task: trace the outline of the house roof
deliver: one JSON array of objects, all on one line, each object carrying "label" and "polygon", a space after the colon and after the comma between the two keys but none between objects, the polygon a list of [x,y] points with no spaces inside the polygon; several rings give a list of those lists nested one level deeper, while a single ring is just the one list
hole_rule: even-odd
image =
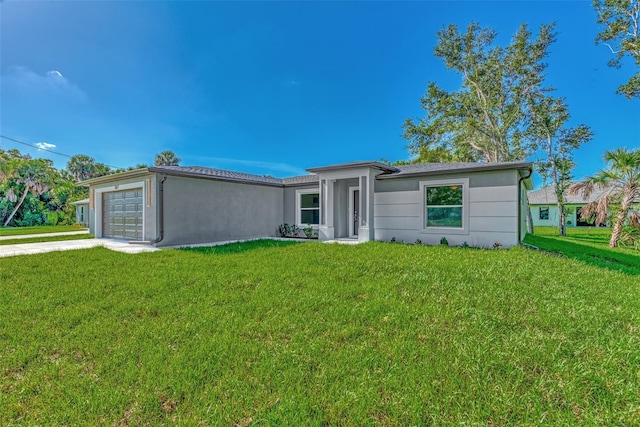
[{"label": "house roof", "polygon": [[312,174],[308,174],[310,175],[305,175],[286,178],[282,179],[283,184],[287,186],[289,185],[293,185],[310,184],[317,183],[319,179],[318,175]]},{"label": "house roof", "polygon": [[92,185],[117,180],[136,177],[152,173],[158,173],[179,176],[214,179],[228,181],[249,183],[272,186],[297,185],[311,184],[318,181],[317,175],[307,175],[291,177],[283,179],[269,176],[258,175],[240,172],[197,166],[153,166],[115,174],[98,177],[80,182],[84,185]]},{"label": "house roof", "polygon": [[85,199],[80,200],[73,202],[70,203],[73,205],[89,204],[91,199],[87,198]]},{"label": "house roof", "polygon": [[[529,191],[527,196],[530,205],[538,205],[557,204],[557,195],[556,197],[554,186],[550,185],[534,191]],[[565,198],[565,203],[572,204],[585,204],[590,203],[598,199],[607,189],[603,187],[596,187],[592,193],[588,198],[584,198],[581,191],[580,193],[574,195],[570,195],[566,190],[564,194]]]},{"label": "house roof", "polygon": [[436,175],[465,172],[473,172],[498,170],[519,169],[527,169],[532,170],[532,162],[493,162],[489,163],[467,162],[455,162],[451,163],[430,163],[412,164],[397,166],[397,173],[377,175],[378,179],[400,178],[423,175]]},{"label": "house roof", "polygon": [[206,177],[214,178],[231,181],[256,183],[279,186],[283,184],[281,179],[269,176],[264,176],[226,170],[197,166],[155,166],[147,168],[150,172],[163,173],[168,173],[174,175],[183,176]]},{"label": "house roof", "polygon": [[329,171],[349,169],[356,168],[373,168],[381,170],[385,172],[391,173],[395,173],[399,171],[398,167],[391,166],[380,162],[374,161],[357,161],[355,162],[345,163],[326,166],[320,167],[308,168],[307,171],[311,173],[325,172]]},{"label": "house roof", "polygon": [[199,166],[154,166],[91,179],[81,182],[82,185],[93,185],[117,180],[140,177],[152,173],[156,173],[180,176],[220,180],[272,186],[289,186],[313,184],[318,182],[318,172],[322,172],[366,167],[379,169],[384,172],[375,178],[381,179],[469,172],[516,169],[531,169],[533,163],[523,162],[493,163],[429,163],[404,165],[395,167],[374,161],[361,161],[307,169],[311,174],[286,178],[282,179],[273,177]]}]

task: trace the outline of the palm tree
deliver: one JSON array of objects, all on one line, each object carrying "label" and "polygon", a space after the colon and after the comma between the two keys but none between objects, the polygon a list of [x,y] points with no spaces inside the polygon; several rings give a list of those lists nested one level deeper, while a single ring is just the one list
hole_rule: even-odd
[{"label": "palm tree", "polygon": [[169,150],[165,150],[157,154],[155,158],[154,165],[157,166],[178,166],[181,160],[176,156],[174,152]]},{"label": "palm tree", "polygon": [[111,174],[111,168],[105,164],[96,162],[95,159],[87,155],[79,154],[71,157],[67,164],[67,170],[77,181],[81,181],[106,175]]},{"label": "palm tree", "polygon": [[67,170],[76,180],[81,181],[92,177],[95,167],[95,160],[91,157],[83,154],[79,154],[71,157],[67,164]]},{"label": "palm tree", "polygon": [[587,198],[597,189],[603,190],[602,195],[596,200],[583,207],[581,215],[583,219],[595,216],[596,225],[606,223],[609,211],[612,210],[614,220],[612,234],[609,244],[610,247],[616,247],[621,236],[625,222],[629,218],[632,225],[637,226],[640,222],[640,215],[636,210],[631,210],[633,202],[640,199],[640,149],[630,150],[618,148],[618,149],[605,152],[604,158],[608,165],[606,169],[600,171],[595,175],[573,185],[569,188],[569,194],[574,195],[581,192],[583,197]]}]

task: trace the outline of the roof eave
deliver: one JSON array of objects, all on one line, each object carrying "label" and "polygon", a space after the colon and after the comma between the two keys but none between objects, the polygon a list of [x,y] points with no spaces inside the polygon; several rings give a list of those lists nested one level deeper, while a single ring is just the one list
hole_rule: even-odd
[{"label": "roof eave", "polygon": [[151,172],[168,175],[212,180],[241,183],[275,187],[282,187],[285,186],[281,183],[261,181],[246,179],[202,174],[202,173],[180,170],[171,170],[155,167],[150,167],[149,170]]},{"label": "roof eave", "polygon": [[282,185],[286,188],[293,187],[299,187],[308,186],[306,187],[313,186],[319,186],[319,181],[315,180],[317,181],[300,182],[292,183],[285,183]]},{"label": "roof eave", "polygon": [[318,173],[325,172],[340,170],[360,168],[372,168],[381,170],[385,172],[392,173],[399,172],[399,169],[379,162],[373,161],[364,161],[360,162],[356,162],[333,165],[318,167],[310,168],[306,169],[308,172],[316,174]]},{"label": "roof eave", "polygon": [[478,172],[502,170],[521,170],[526,169],[532,171],[533,169],[533,162],[523,162],[519,163],[510,163],[490,165],[480,165],[466,168],[444,169],[429,171],[421,171],[398,174],[384,174],[376,176],[376,179],[382,179],[403,178],[421,176],[446,175],[474,172]]},{"label": "roof eave", "polygon": [[139,169],[112,174],[102,176],[78,182],[78,185],[83,186],[89,186],[102,183],[111,181],[115,178],[119,180],[120,179],[124,179],[147,175],[147,174],[151,172],[151,168],[142,168]]}]

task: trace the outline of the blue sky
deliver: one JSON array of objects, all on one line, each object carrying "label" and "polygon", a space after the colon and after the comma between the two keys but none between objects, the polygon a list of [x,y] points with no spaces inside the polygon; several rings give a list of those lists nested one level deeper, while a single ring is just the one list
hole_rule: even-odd
[{"label": "blue sky", "polygon": [[[26,142],[51,144],[57,152],[89,155],[104,163],[120,167],[152,162],[155,154],[166,149],[174,150],[184,165],[200,165],[282,177],[305,173],[305,168],[358,160],[407,159],[406,141],[401,137],[403,120],[424,115],[418,102],[430,80],[451,91],[458,88],[461,80],[432,55],[438,29],[452,22],[464,29],[471,20],[499,30],[501,43],[506,44],[521,23],[526,21],[535,32],[541,23],[557,22],[558,40],[551,46],[547,80],[569,104],[573,125],[585,123],[596,133],[594,139],[576,152],[576,178],[591,174],[603,166],[602,152],[613,147],[640,147],[640,100],[627,100],[614,92],[635,70],[630,60],[620,69],[608,68],[609,50],[593,42],[598,30],[590,1],[525,1],[299,2],[129,1],[103,2],[83,1],[31,2],[0,2],[0,129],[2,134]],[[64,167],[68,159],[1,139],[0,149],[14,148],[54,160],[57,167]]]}]

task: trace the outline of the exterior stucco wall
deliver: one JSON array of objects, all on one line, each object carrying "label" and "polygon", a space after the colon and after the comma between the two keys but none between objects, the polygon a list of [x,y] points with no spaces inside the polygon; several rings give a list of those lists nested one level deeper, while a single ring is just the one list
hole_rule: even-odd
[{"label": "exterior stucco wall", "polygon": [[172,176],[168,176],[164,184],[164,238],[158,246],[168,246],[192,243],[201,243],[261,237],[277,236],[277,228],[283,221],[283,188],[278,187]]},{"label": "exterior stucco wall", "polygon": [[[559,212],[556,205],[532,205],[531,208],[531,213],[533,221],[534,226],[553,226],[557,227],[559,223]],[[540,219],[540,212],[541,208],[549,208],[549,214],[548,219]]]},{"label": "exterior stucco wall", "polygon": [[[460,245],[466,243],[472,246],[490,247],[497,243],[504,247],[509,247],[518,244],[518,232],[522,222],[518,215],[519,202],[518,173],[514,170],[459,174],[382,180],[376,181],[375,207],[375,240],[390,241],[393,237],[398,241],[412,243],[419,239],[425,244],[438,244],[444,236],[450,245]],[[463,221],[465,223],[462,229],[446,228],[424,228],[425,202],[422,187],[433,183],[440,185],[448,183],[463,183],[466,213]],[[413,188],[413,190],[397,191],[398,187]]]},{"label": "exterior stucco wall", "polygon": [[102,194],[105,192],[118,191],[123,189],[123,187],[130,187],[143,188],[143,224],[143,240],[152,241],[157,238],[157,182],[158,178],[152,173],[143,176],[111,181],[107,183],[97,184],[90,187],[90,194],[89,219],[89,227],[90,233],[97,237],[102,237]]},{"label": "exterior stucco wall", "polygon": [[[531,205],[531,212],[534,226],[545,226],[558,227],[559,223],[559,211],[556,205]],[[566,205],[566,215],[565,225],[568,227],[576,227],[576,209],[583,205]],[[541,208],[549,208],[549,214],[548,219],[540,219],[540,212]]]}]

